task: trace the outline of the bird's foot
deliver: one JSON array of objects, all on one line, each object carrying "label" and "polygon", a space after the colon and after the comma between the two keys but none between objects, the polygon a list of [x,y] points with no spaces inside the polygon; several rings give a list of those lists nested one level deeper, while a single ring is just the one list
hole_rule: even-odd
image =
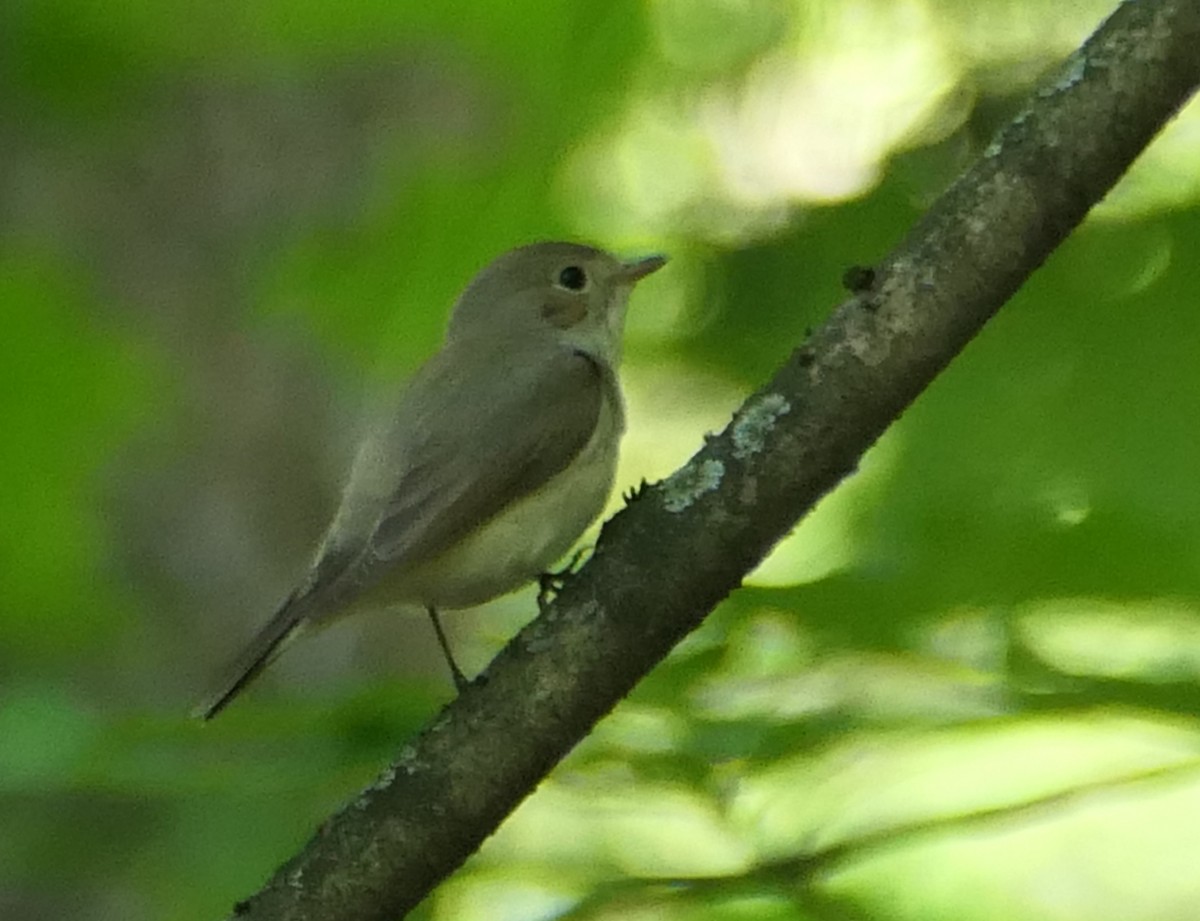
[{"label": "bird's foot", "polygon": [[436,609],[428,606],[427,610],[434,628],[438,642],[451,672],[456,691],[461,694],[470,686],[471,682],[456,663]]},{"label": "bird's foot", "polygon": [[537,600],[539,611],[544,613],[552,596],[560,592],[565,585],[569,577],[573,575],[579,562],[585,551],[583,547],[575,552],[565,567],[556,572],[543,572],[537,578],[539,589]]}]

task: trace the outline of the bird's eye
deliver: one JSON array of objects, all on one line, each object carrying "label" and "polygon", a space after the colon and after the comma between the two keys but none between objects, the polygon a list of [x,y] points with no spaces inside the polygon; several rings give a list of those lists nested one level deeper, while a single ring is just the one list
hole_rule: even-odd
[{"label": "bird's eye", "polygon": [[574,265],[570,265],[561,270],[558,276],[557,282],[559,286],[571,291],[581,291],[586,287],[588,280],[586,273],[580,266]]}]

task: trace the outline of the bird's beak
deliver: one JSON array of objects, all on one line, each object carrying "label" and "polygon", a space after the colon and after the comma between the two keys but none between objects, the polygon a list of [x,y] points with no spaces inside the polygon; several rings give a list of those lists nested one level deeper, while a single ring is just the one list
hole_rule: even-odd
[{"label": "bird's beak", "polygon": [[642,259],[630,262],[624,263],[619,275],[621,281],[632,284],[651,274],[664,266],[667,261],[667,257],[660,255],[653,255]]}]

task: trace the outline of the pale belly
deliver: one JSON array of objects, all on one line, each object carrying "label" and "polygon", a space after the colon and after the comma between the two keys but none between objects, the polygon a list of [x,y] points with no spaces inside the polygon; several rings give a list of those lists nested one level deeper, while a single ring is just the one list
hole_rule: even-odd
[{"label": "pale belly", "polygon": [[613,484],[619,438],[615,420],[606,419],[597,434],[572,463],[537,491],[514,503],[443,554],[415,566],[399,567],[386,575],[358,600],[361,607],[406,604],[450,609],[471,607],[519,588],[553,566],[603,510]]}]

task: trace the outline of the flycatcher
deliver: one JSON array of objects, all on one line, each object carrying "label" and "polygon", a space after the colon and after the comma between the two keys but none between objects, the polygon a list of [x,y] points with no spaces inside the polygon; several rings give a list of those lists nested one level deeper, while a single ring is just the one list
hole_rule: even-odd
[{"label": "flycatcher", "polygon": [[419,370],[369,431],[358,451],[336,513],[306,576],[233,664],[223,689],[195,712],[210,719],[268,665],[284,643],[305,628],[360,608],[408,604],[427,608],[461,689],[465,681],[450,657],[436,610],[471,607],[512,591],[549,570],[602,511],[612,486],[625,415],[617,374],[627,300],[635,283],[666,264],[660,255],[626,263],[599,249],[552,241],[520,247],[502,255],[479,272],[456,301],[442,347]]}]

